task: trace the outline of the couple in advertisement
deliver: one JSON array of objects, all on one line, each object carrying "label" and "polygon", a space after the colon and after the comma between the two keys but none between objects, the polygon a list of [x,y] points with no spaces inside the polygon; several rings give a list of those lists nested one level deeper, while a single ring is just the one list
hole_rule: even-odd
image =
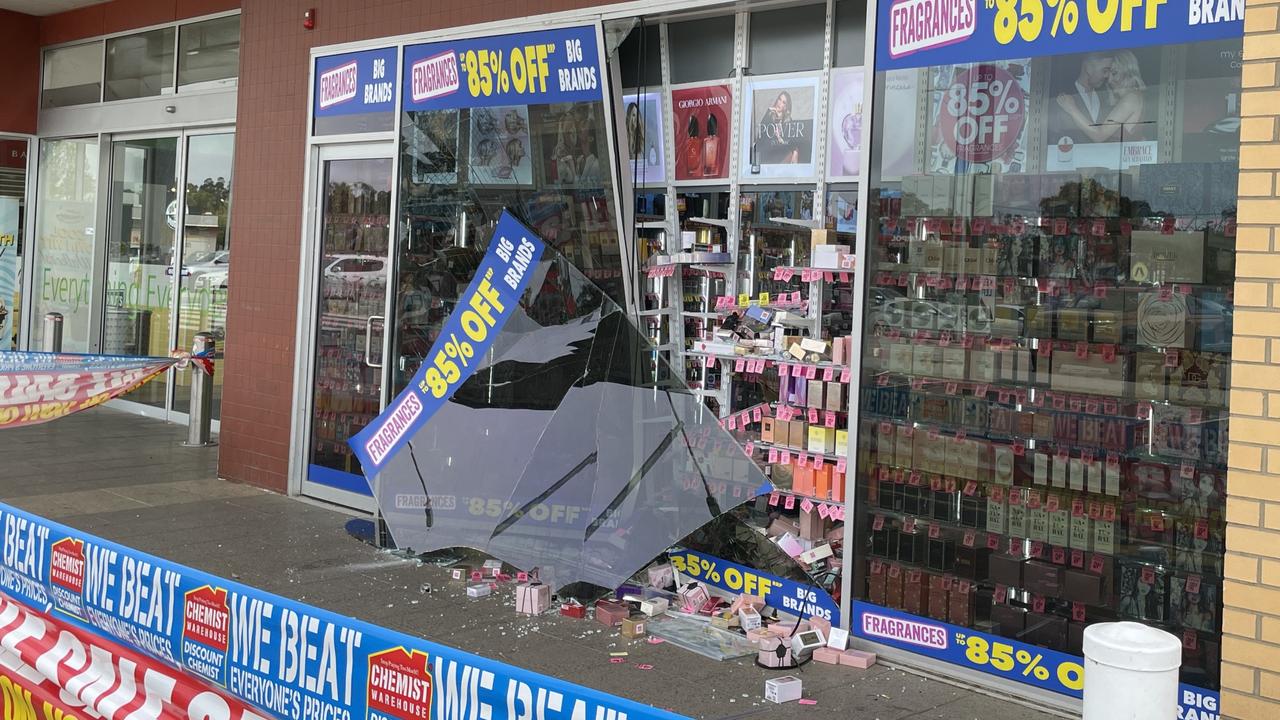
[{"label": "couple in advertisement", "polygon": [[1055,120],[1061,135],[1070,135],[1077,142],[1130,142],[1144,140],[1146,86],[1138,59],[1131,50],[1087,53],[1081,61],[1078,73],[1070,87],[1064,88],[1055,98],[1060,114]]}]

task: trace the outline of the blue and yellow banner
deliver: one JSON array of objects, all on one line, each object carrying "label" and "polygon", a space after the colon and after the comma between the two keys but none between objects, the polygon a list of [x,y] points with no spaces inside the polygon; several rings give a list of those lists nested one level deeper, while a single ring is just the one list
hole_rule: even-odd
[{"label": "blue and yellow banner", "polygon": [[[262,720],[264,716],[300,720],[453,720],[475,718],[679,720],[675,714],[329,612],[155,557],[0,503],[0,630],[10,671],[15,658],[29,658],[41,670],[53,669],[45,679],[51,691],[75,709],[77,716],[127,720],[140,717]],[[146,677],[115,679],[112,669],[139,666],[138,653],[148,659]],[[87,632],[71,637],[37,618],[42,616]],[[17,603],[29,609],[32,620],[20,623]],[[41,700],[31,677],[23,692]],[[103,671],[94,683],[87,670]],[[258,711],[239,710],[241,703]]]},{"label": "blue and yellow banner", "polygon": [[461,296],[457,308],[447,319],[427,357],[411,382],[378,418],[347,442],[360,460],[365,476],[372,479],[392,455],[401,448],[421,425],[428,422],[474,372],[495,339],[516,309],[544,249],[544,241],[504,210],[493,234],[490,246],[467,289]]},{"label": "blue and yellow banner", "polygon": [[1245,0],[898,0],[882,4],[877,22],[876,71],[1077,53],[1242,37]]},{"label": "blue and yellow banner", "polygon": [[404,110],[438,110],[516,105],[597,101],[601,100],[600,54],[595,26],[574,27],[415,45],[405,48],[402,104]]},{"label": "blue and yellow banner", "polygon": [[730,592],[764,597],[766,605],[804,619],[816,617],[830,621],[834,625],[839,625],[839,608],[829,594],[822,588],[769,574],[704,553],[681,549],[669,551],[668,555],[674,568],[687,577]]}]

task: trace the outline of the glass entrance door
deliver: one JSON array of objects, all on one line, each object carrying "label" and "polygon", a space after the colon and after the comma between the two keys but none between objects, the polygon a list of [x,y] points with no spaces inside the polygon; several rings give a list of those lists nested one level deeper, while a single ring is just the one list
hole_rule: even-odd
[{"label": "glass entrance door", "polygon": [[392,158],[388,157],[322,157],[319,188],[320,212],[315,224],[319,251],[315,261],[318,282],[309,442],[302,487],[302,493],[356,507],[369,506],[370,489],[346,441],[376,417],[383,406],[385,362],[385,311],[388,289],[392,175]]},{"label": "glass entrance door", "polygon": [[[171,274],[176,248],[177,180],[179,176],[179,138],[175,136],[112,141],[105,319],[102,333],[104,354],[166,356],[171,352],[172,317],[174,284]],[[166,408],[172,370],[163,382],[156,378],[124,398],[154,408]]]}]

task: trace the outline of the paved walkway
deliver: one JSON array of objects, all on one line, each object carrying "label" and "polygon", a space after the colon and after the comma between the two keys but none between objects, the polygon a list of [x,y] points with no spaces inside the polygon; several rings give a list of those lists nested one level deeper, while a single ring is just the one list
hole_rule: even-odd
[{"label": "paved walkway", "polygon": [[[444,570],[393,557],[349,538],[344,530],[347,515],[301,501],[216,479],[216,449],[183,449],[184,428],[100,408],[34,428],[0,431],[0,498],[23,509],[144,551],[323,608],[698,718],[841,718],[845,720],[899,720],[933,718],[952,720],[1040,720],[1052,717],[1019,704],[881,665],[864,672],[809,663],[801,670],[806,695],[818,704],[777,706],[762,700],[764,680],[780,673],[763,671],[746,660],[719,663],[670,646],[627,641],[593,623],[550,614],[532,619],[515,616],[511,590],[480,600],[469,600],[460,586],[447,584]],[[609,652],[630,651],[629,664],[609,664]],[[650,672],[635,668],[640,662],[655,666]],[[434,592],[420,593],[423,583],[431,583]]]}]

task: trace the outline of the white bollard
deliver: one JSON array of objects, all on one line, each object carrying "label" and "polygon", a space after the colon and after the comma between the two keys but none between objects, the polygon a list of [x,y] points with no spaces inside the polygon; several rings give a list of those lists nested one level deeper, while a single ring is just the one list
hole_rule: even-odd
[{"label": "white bollard", "polygon": [[1090,624],[1084,631],[1083,647],[1085,662],[1083,701],[1083,720],[1170,720],[1177,717],[1179,669],[1182,657],[1182,644],[1173,634],[1134,622]]}]

